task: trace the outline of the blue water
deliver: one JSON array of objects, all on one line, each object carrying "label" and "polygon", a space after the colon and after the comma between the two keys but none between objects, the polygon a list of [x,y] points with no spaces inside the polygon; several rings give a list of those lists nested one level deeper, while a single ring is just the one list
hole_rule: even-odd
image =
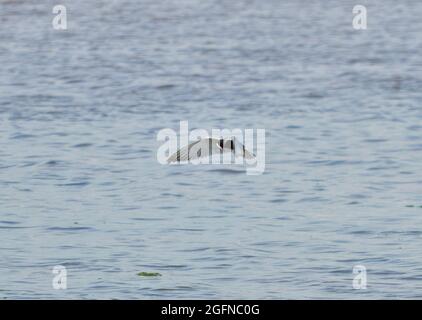
[{"label": "blue water", "polygon": [[[368,8],[368,30],[352,29],[352,9],[356,1],[242,1],[148,0],[104,1],[60,0],[68,8],[68,31],[54,30],[51,24],[54,1],[0,1],[0,299],[73,299],[244,298],[255,299],[340,298],[374,299],[383,298],[422,298],[422,1],[359,1]],[[264,128],[266,132],[266,169],[263,175],[250,176],[236,167],[206,166],[161,166],[156,159],[158,130],[168,127],[177,130],[180,120],[188,120],[191,128]],[[54,290],[52,268],[60,264],[67,268],[67,290]],[[367,290],[357,290],[352,287],[354,265],[364,265],[367,270]],[[137,272],[160,272],[161,277],[139,277]]]}]

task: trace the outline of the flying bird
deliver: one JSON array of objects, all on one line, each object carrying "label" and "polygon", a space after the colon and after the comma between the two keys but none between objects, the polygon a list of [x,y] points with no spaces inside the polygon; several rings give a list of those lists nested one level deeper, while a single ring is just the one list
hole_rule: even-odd
[{"label": "flying bird", "polygon": [[176,152],[168,158],[167,162],[169,163],[193,160],[203,158],[228,152],[232,153],[236,156],[240,155],[241,156],[246,159],[253,159],[256,161],[255,155],[247,150],[243,144],[233,137],[229,139],[206,138],[193,142],[188,145],[183,147]]}]

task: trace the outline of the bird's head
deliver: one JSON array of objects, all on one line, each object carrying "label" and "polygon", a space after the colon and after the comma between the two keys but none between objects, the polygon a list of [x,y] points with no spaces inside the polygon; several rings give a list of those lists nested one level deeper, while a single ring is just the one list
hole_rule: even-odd
[{"label": "bird's head", "polygon": [[230,138],[232,139],[220,139],[219,144],[219,146],[223,149],[230,150],[234,150],[235,148],[235,143],[234,138]]}]

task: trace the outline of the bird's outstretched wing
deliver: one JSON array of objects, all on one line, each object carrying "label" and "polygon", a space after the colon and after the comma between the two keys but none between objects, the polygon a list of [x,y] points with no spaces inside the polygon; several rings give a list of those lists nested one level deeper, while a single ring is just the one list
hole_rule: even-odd
[{"label": "bird's outstretched wing", "polygon": [[235,143],[235,155],[240,155],[246,159],[256,160],[256,156],[251,152],[246,149],[245,146],[236,139],[234,139]]},{"label": "bird's outstretched wing", "polygon": [[214,139],[208,139],[201,139],[183,147],[169,157],[167,161],[168,163],[179,162],[187,161],[201,158],[202,157],[206,157],[211,155],[214,149],[220,146],[216,145],[214,146],[215,143]]}]

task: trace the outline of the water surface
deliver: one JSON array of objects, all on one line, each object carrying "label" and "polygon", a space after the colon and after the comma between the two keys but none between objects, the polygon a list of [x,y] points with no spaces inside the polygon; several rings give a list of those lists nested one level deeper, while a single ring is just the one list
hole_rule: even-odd
[{"label": "water surface", "polygon": [[[288,299],[305,298],[422,298],[422,55],[422,3],[415,1],[359,1],[368,7],[368,30],[357,31],[352,28],[353,1],[282,1],[196,1],[192,0],[152,1],[60,1],[68,10],[68,31],[56,31],[51,26],[53,1],[0,1],[0,299],[71,298],[119,299],[208,298]],[[248,176],[237,167],[163,166],[156,161],[156,135],[161,128],[178,129],[179,120],[188,120],[191,128],[265,128],[267,133],[266,170],[261,176]],[[352,289],[354,265],[364,265],[369,273],[367,290]],[[64,265],[68,272],[67,290],[52,289],[53,266]],[[161,277],[138,277],[138,272],[159,272]]]}]

